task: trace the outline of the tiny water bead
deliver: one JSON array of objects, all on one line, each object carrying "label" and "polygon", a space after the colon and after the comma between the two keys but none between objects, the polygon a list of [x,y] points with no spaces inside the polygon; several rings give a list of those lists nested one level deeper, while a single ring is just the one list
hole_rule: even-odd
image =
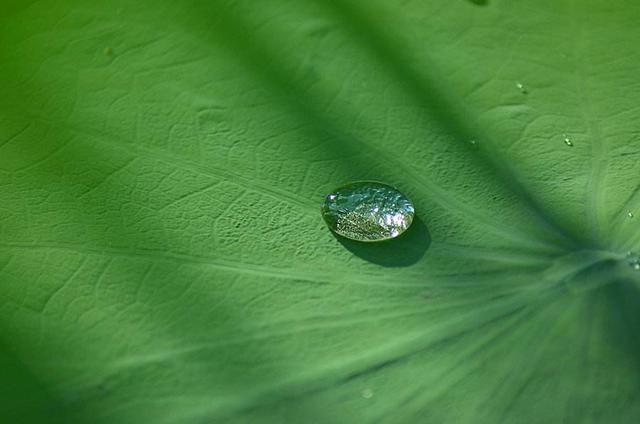
[{"label": "tiny water bead", "polygon": [[640,271],[640,256],[633,252],[627,252],[627,262],[629,266],[633,269],[637,271]]},{"label": "tiny water bead", "polygon": [[575,146],[574,145],[571,139],[565,134],[563,134],[564,143],[568,146],[571,147]]},{"label": "tiny water bead", "polygon": [[520,82],[516,82],[516,87],[520,90],[522,94],[527,94],[528,92],[528,91],[524,85]]},{"label": "tiny water bead", "polygon": [[627,211],[627,217],[630,218],[634,218],[634,213],[631,211]]},{"label": "tiny water bead", "polygon": [[361,393],[362,398],[367,399],[368,399],[372,398],[374,394],[373,392],[374,391],[369,388],[366,388],[362,390]]},{"label": "tiny water bead", "polygon": [[415,215],[414,207],[410,199],[398,190],[386,184],[370,181],[362,181],[352,183],[339,187],[327,195],[321,209],[323,218],[330,229],[341,236],[357,241],[372,242],[385,240],[397,237],[405,231],[411,224]]}]

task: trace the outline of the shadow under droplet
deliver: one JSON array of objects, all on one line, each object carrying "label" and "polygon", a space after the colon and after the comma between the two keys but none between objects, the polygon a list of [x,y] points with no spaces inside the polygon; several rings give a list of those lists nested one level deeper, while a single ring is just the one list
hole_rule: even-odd
[{"label": "shadow under droplet", "polygon": [[430,244],[431,240],[430,235],[426,226],[420,218],[416,216],[410,228],[399,237],[381,242],[359,242],[345,238],[334,233],[334,237],[348,250],[357,256],[367,261],[386,267],[405,267],[413,264],[423,257]]},{"label": "shadow under droplet", "polygon": [[481,6],[485,6],[488,5],[489,1],[487,0],[467,0],[471,3],[475,5]]}]

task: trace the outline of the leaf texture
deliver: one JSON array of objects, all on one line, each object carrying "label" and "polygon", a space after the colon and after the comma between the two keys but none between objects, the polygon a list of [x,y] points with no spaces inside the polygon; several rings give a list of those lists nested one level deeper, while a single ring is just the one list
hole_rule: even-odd
[{"label": "leaf texture", "polygon": [[[0,21],[0,336],[0,368],[20,389],[1,406],[27,422],[104,423],[501,423],[637,423],[640,419],[640,274],[628,265],[627,251],[640,251],[640,143],[638,3],[563,0],[295,1],[10,1]],[[323,195],[345,182],[370,179],[392,184],[413,198],[419,221],[407,235],[387,245],[365,246],[336,239],[325,226],[318,211]]]}]

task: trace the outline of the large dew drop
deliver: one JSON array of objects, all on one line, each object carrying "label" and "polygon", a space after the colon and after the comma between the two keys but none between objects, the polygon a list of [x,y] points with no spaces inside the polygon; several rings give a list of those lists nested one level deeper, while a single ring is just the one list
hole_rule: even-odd
[{"label": "large dew drop", "polygon": [[376,182],[365,181],[351,183],[335,190],[327,195],[321,209],[323,218],[331,230],[340,235],[353,240],[368,242],[380,241],[397,237],[405,231],[412,223],[414,216],[414,207],[409,198],[391,186]]}]

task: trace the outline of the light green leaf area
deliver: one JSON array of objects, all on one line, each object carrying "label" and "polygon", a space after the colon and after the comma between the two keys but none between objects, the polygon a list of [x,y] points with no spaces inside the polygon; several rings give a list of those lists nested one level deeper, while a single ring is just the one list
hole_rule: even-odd
[{"label": "light green leaf area", "polygon": [[[16,422],[110,423],[640,423],[640,273],[626,253],[640,251],[640,25],[640,4],[636,1],[385,0],[153,1],[9,0],[0,19],[0,363],[3,414]],[[395,186],[414,200],[418,222],[403,237],[382,245],[349,243],[332,235],[319,214],[323,196],[336,187],[357,180],[376,180]]]}]

